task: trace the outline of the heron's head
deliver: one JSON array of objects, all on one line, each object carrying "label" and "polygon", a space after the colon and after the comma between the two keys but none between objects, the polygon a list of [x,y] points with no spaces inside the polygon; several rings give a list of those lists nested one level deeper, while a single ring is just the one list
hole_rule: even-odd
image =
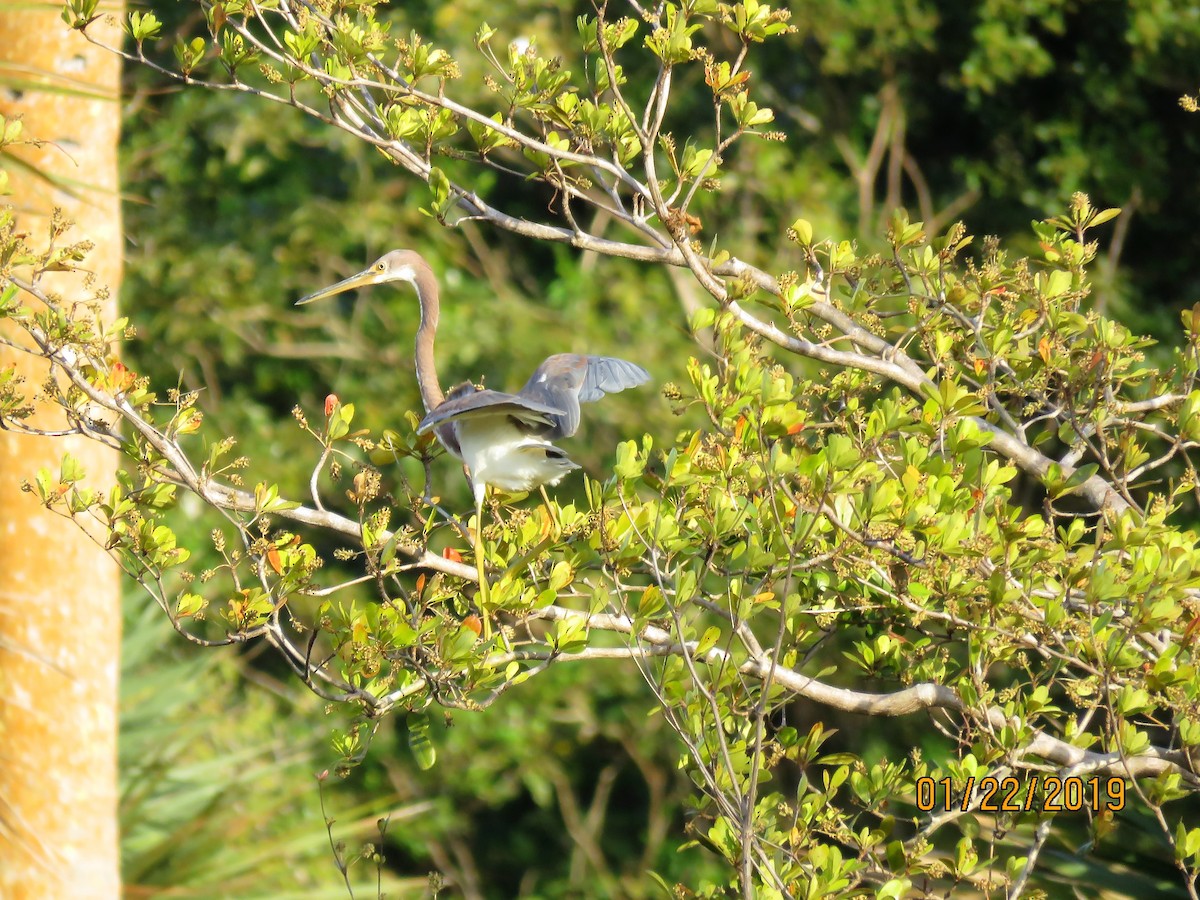
[{"label": "heron's head", "polygon": [[418,272],[423,269],[428,269],[428,265],[416,252],[409,250],[393,250],[378,259],[364,270],[341,281],[306,296],[297,301],[295,305],[303,305],[360,287],[400,281],[416,283]]}]

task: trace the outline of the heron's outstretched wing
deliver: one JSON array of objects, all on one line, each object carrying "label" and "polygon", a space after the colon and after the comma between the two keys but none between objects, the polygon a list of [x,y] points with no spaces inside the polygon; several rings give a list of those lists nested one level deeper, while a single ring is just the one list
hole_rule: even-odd
[{"label": "heron's outstretched wing", "polygon": [[420,435],[442,424],[468,417],[475,417],[487,415],[506,415],[517,420],[538,433],[554,427],[558,417],[564,414],[563,409],[540,402],[536,399],[489,390],[464,390],[457,388],[450,393],[445,401],[424,417],[417,429]]},{"label": "heron's outstretched wing", "polygon": [[578,430],[580,417],[579,403],[598,400],[606,394],[616,392],[645,383],[650,377],[649,373],[637,365],[617,358],[571,354],[557,354],[549,357],[540,365],[520,392],[519,397],[561,410],[554,418],[554,429],[543,436],[551,440],[572,435]]}]

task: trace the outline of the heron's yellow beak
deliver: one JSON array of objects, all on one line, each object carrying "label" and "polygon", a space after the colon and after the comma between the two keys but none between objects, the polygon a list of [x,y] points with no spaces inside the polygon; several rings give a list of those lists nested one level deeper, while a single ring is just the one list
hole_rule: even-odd
[{"label": "heron's yellow beak", "polygon": [[303,305],[361,287],[375,284],[377,280],[377,271],[372,267],[349,277],[332,285],[310,294],[296,301],[295,305]]}]

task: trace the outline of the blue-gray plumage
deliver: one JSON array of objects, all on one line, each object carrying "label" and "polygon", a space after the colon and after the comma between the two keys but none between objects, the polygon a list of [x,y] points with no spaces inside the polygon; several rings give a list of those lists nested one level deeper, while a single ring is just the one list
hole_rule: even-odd
[{"label": "blue-gray plumage", "polygon": [[537,401],[562,410],[561,414],[554,416],[556,427],[544,435],[547,439],[555,440],[575,434],[579,427],[580,415],[579,403],[597,401],[607,393],[615,393],[649,381],[649,374],[639,366],[618,358],[569,354],[557,354],[546,358],[518,394],[526,401]]}]

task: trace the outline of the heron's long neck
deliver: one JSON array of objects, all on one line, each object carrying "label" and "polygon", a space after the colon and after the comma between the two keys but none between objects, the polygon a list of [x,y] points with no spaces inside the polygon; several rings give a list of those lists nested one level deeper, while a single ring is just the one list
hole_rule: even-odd
[{"label": "heron's long neck", "polygon": [[434,350],[434,342],[439,319],[440,307],[438,288],[435,277],[430,269],[422,267],[417,269],[414,285],[417,291],[420,308],[420,323],[416,335],[415,354],[416,372],[419,388],[426,411],[431,411],[440,405],[445,397],[438,380]]}]

